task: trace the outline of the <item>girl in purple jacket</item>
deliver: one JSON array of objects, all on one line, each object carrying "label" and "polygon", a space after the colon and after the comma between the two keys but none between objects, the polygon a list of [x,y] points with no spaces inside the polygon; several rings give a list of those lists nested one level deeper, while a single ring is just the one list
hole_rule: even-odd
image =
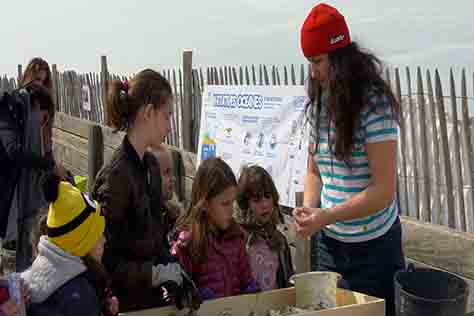
[{"label": "girl in purple jacket", "polygon": [[194,180],[192,191],[191,204],[185,215],[177,222],[178,240],[174,243],[172,252],[196,284],[203,300],[225,297],[257,292],[258,288],[252,275],[248,257],[245,248],[244,234],[240,227],[233,218],[233,206],[237,191],[237,182],[232,170],[221,158],[210,158],[201,163]]}]

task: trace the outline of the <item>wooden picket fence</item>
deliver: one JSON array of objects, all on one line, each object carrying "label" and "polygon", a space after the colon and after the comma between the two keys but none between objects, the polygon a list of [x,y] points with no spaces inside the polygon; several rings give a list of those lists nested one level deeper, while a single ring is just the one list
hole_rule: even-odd
[{"label": "wooden picket fence", "polygon": [[[474,77],[462,71],[460,79],[460,91],[452,70],[448,79],[448,89],[444,90],[439,72],[418,68],[415,72],[411,69],[387,68],[385,76],[402,105],[401,133],[399,151],[398,183],[401,213],[424,222],[440,224],[466,232],[474,233],[474,124],[469,114],[469,106],[473,107],[474,95],[468,95],[468,80],[474,86]],[[196,152],[199,136],[201,105],[201,95],[207,85],[303,85],[308,75],[308,65],[299,65],[271,66],[265,65],[206,67],[193,67],[191,51],[184,51],[183,56],[183,66],[179,68],[165,69],[158,70],[170,81],[174,96],[174,112],[172,122],[172,131],[167,141],[170,145],[192,152]],[[100,124],[107,123],[107,116],[104,109],[108,79],[130,79],[132,75],[118,75],[108,71],[106,56],[101,56],[101,72],[81,74],[72,71],[58,72],[56,65],[52,66],[56,102],[58,111]],[[16,88],[16,79],[3,77],[0,81],[0,92]],[[83,108],[84,88],[89,91],[90,109]]]}]

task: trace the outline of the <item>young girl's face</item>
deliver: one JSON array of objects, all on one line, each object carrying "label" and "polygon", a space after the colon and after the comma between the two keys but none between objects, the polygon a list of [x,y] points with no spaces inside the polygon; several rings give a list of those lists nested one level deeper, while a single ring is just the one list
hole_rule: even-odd
[{"label": "young girl's face", "polygon": [[89,255],[94,258],[97,262],[101,262],[102,261],[102,257],[104,252],[104,248],[106,240],[104,236],[102,236],[96,243],[94,247],[90,252]]},{"label": "young girl's face", "polygon": [[273,212],[274,206],[273,200],[272,196],[270,192],[265,192],[261,195],[257,195],[249,200],[249,206],[251,210],[255,213],[255,218],[258,224],[266,224],[271,220]]},{"label": "young girl's face", "polygon": [[213,198],[208,201],[207,213],[210,223],[216,227],[222,230],[226,230],[231,224],[233,220],[233,204],[235,200],[236,196],[237,190],[235,186],[231,186]]}]

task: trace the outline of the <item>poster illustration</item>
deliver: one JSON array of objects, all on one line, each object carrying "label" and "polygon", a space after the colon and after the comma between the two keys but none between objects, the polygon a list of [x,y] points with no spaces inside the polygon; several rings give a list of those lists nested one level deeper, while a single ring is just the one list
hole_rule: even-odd
[{"label": "poster illustration", "polygon": [[295,192],[302,192],[308,154],[308,129],[305,118],[304,111],[307,100],[304,86],[208,86],[203,94],[200,132],[198,148],[198,163],[211,157],[218,156],[227,162],[238,178],[243,167],[256,164],[265,168],[273,178],[280,195],[280,203],[286,206],[295,207]]}]

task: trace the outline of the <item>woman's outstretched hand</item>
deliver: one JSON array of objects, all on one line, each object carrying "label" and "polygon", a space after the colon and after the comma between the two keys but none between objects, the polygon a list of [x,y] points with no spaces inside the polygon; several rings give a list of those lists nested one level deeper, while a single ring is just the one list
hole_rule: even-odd
[{"label": "woman's outstretched hand", "polygon": [[294,209],[293,214],[295,221],[296,231],[297,235],[304,239],[309,239],[313,234],[317,233],[323,229],[327,225],[331,224],[330,215],[326,209],[314,208],[302,207]]}]

